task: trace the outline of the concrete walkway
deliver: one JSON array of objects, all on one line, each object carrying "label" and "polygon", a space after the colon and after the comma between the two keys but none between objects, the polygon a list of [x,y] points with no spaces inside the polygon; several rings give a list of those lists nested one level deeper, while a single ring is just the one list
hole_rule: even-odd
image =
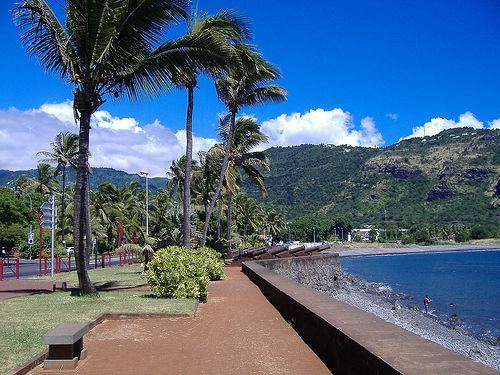
[{"label": "concrete walkway", "polygon": [[[80,362],[77,373],[82,374],[278,374],[330,374],[329,370],[304,342],[261,293],[259,289],[237,267],[228,267],[226,271],[226,280],[209,284],[209,303],[200,304],[195,318],[150,319],[121,321],[106,321],[95,328],[85,336],[85,346],[88,350],[88,358]],[[45,373],[38,368],[37,373]]]}]

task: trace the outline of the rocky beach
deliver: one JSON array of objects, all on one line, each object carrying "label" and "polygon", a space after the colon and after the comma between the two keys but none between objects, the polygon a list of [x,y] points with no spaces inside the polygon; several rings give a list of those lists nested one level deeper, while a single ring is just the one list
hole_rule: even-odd
[{"label": "rocky beach", "polygon": [[481,363],[500,370],[500,343],[497,338],[491,337],[477,338],[462,327],[456,317],[450,317],[446,321],[435,316],[421,312],[416,304],[410,301],[408,296],[393,294],[388,288],[361,280],[343,271],[338,278],[339,282],[336,287],[320,290],[334,298],[371,313],[386,321],[399,326],[407,330]]}]

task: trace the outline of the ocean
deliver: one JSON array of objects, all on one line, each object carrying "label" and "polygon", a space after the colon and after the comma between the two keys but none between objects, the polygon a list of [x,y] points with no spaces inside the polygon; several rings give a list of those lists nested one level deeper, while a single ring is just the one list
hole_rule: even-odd
[{"label": "ocean", "polygon": [[423,300],[426,294],[431,298],[430,310],[432,316],[444,322],[449,322],[450,317],[458,318],[458,325],[478,337],[482,337],[491,341],[500,340],[500,250],[486,250],[480,251],[377,256],[349,257],[341,258],[341,264],[344,270],[366,281],[377,284],[379,290],[389,292],[390,296],[400,295],[402,304],[410,307],[417,305],[423,311]]}]

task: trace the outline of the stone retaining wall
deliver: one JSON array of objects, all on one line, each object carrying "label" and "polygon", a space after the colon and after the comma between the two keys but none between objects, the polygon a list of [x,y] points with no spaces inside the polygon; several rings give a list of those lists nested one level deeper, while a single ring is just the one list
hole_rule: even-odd
[{"label": "stone retaining wall", "polygon": [[280,275],[317,290],[324,292],[328,292],[342,288],[342,278],[345,277],[340,271],[339,255],[335,254],[328,254],[326,255],[320,255],[304,257],[288,258],[259,261],[260,264],[272,270]]}]

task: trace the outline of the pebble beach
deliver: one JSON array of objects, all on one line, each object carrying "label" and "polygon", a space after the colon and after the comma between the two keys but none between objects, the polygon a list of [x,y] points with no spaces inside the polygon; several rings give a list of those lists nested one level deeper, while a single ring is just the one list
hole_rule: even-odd
[{"label": "pebble beach", "polygon": [[482,339],[475,337],[464,329],[460,325],[442,321],[438,318],[429,314],[425,314],[416,307],[410,307],[400,303],[398,298],[386,290],[381,290],[375,285],[356,278],[344,272],[341,278],[343,286],[326,291],[331,297],[373,314],[386,321],[399,326],[422,337],[441,345],[447,348],[500,371],[500,343],[497,338]]}]

